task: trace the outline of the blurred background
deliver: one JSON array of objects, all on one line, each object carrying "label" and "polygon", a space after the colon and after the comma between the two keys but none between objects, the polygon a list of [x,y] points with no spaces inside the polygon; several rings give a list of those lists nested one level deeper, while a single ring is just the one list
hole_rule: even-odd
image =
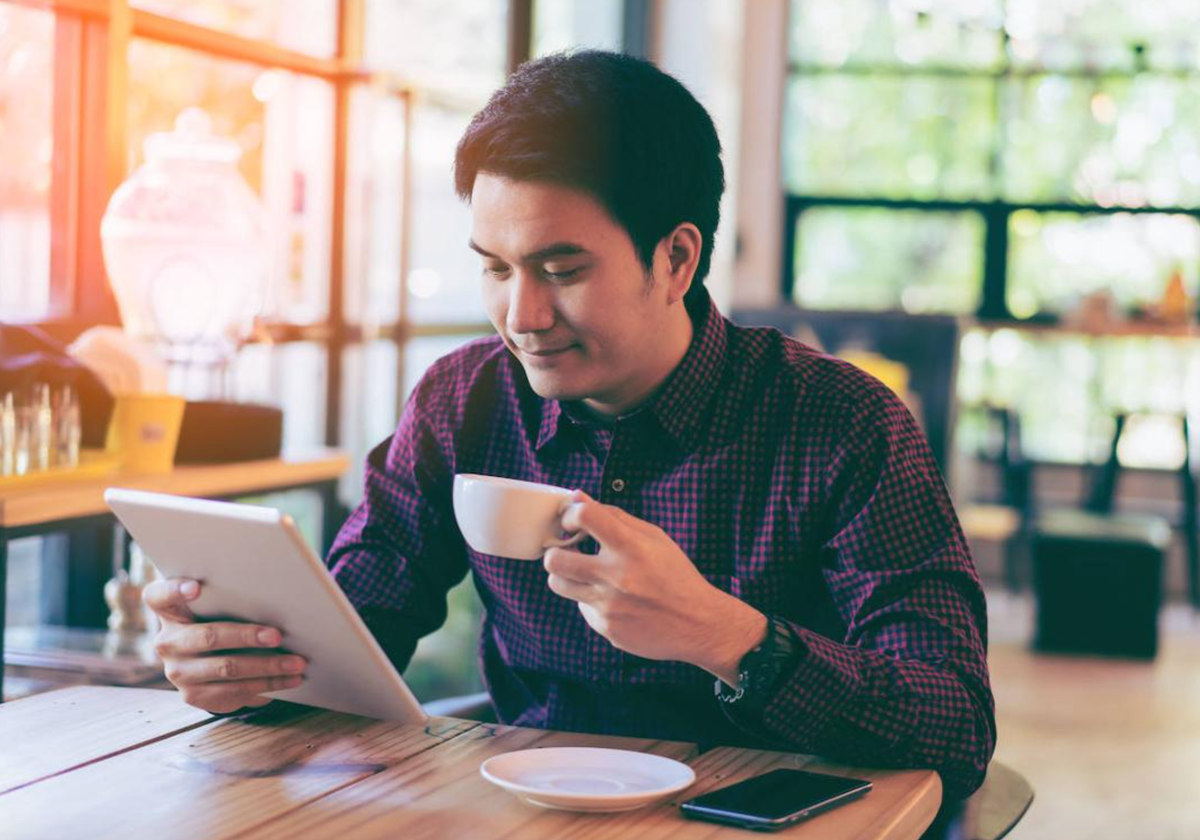
[{"label": "blurred background", "polygon": [[[434,359],[489,330],[477,291],[478,258],[466,248],[470,211],[452,194],[452,151],[469,118],[522,60],[584,45],[645,56],[681,79],[715,117],[729,181],[709,285],[724,312],[745,323],[773,324],[863,365],[902,394],[924,426],[945,472],[989,593],[1001,758],[1029,778],[1039,797],[1013,837],[1200,837],[1195,771],[1200,764],[1200,640],[1194,418],[1200,395],[1200,5],[1188,0],[334,0],[0,0],[0,323],[35,326],[64,346],[98,325],[120,325],[125,308],[108,277],[100,226],[113,193],[146,163],[147,138],[172,130],[185,108],[203,109],[211,134],[236,143],[236,170],[259,204],[253,324],[236,338],[215,381],[173,362],[167,388],[176,396],[278,407],[284,453],[338,449],[349,457],[332,502],[309,490],[255,497],[290,509],[318,545],[359,498],[364,454],[391,433],[410,389]],[[77,569],[66,537],[51,532],[9,542],[6,625],[104,627],[108,613],[97,589],[112,569]],[[473,651],[479,604],[469,582],[454,590],[448,626],[423,643],[408,676],[422,700],[480,689]],[[40,672],[26,691],[53,682]]]}]

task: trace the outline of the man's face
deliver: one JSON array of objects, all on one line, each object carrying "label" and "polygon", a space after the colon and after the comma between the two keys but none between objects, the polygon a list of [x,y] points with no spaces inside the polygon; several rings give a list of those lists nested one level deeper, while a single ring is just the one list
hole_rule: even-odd
[{"label": "man's face", "polygon": [[[646,398],[675,365],[682,304],[668,293],[669,282],[660,282],[640,263],[629,235],[598,202],[584,192],[544,182],[515,181],[481,171],[476,178],[472,194],[473,227],[471,245],[483,258],[483,298],[491,323],[523,367],[534,391],[546,399],[582,400],[598,411],[621,414]],[[665,276],[667,257],[656,252],[655,263]]]}]

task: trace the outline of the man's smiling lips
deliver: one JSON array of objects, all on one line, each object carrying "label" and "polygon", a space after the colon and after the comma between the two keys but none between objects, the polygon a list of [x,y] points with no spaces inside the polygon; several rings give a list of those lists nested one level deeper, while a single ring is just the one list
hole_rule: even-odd
[{"label": "man's smiling lips", "polygon": [[554,348],[526,348],[514,345],[523,355],[535,357],[550,357],[562,354],[574,348],[575,344],[570,344],[562,347]]},{"label": "man's smiling lips", "polygon": [[534,366],[548,364],[578,347],[574,344],[569,344],[561,347],[533,348],[525,348],[517,345],[513,345],[521,356]]}]

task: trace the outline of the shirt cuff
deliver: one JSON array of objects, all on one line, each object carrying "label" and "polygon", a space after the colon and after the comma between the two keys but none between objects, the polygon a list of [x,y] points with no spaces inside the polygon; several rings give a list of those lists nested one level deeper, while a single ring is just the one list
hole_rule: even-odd
[{"label": "shirt cuff", "polygon": [[780,681],[761,714],[762,723],[778,737],[782,735],[791,741],[811,744],[834,724],[837,717],[853,705],[863,686],[859,668],[858,651],[799,626],[791,624],[800,639],[804,654],[789,675]]}]

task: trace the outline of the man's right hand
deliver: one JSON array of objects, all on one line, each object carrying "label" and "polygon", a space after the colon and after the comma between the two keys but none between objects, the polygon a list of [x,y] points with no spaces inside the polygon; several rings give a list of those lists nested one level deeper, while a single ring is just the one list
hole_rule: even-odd
[{"label": "man's right hand", "polygon": [[144,591],[144,602],[161,618],[162,626],[155,640],[155,651],[163,661],[166,678],[180,691],[186,703],[213,713],[230,713],[246,707],[258,708],[271,702],[263,693],[298,687],[302,683],[306,660],[298,655],[269,653],[283,642],[279,629],[253,624],[229,621],[198,622],[188,604],[200,596],[200,584],[192,579],[153,580]]}]

